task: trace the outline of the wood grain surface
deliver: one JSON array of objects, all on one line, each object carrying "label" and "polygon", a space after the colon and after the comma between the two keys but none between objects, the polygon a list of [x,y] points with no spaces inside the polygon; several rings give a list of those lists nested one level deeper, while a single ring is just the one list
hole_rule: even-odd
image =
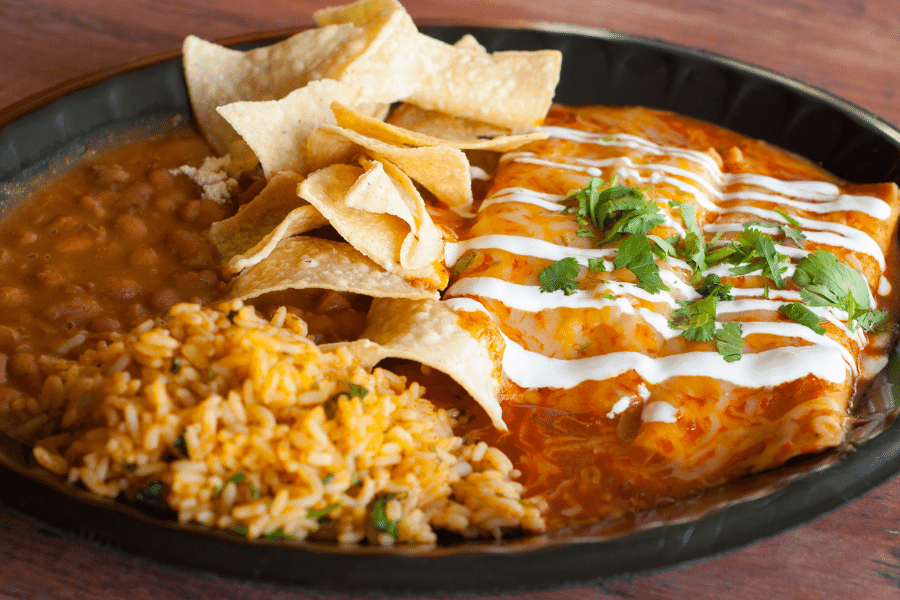
[{"label": "wood grain surface", "polygon": [[[705,49],[772,69],[838,95],[900,126],[900,71],[897,54],[900,49],[900,8],[896,0],[761,0],[751,3],[734,0],[588,0],[526,1],[406,0],[405,5],[416,20],[473,18],[496,20],[520,19],[572,23],[638,34]],[[790,598],[857,599],[900,598],[900,480],[894,480],[845,508],[805,526],[740,551],[672,571],[607,584],[531,593],[519,597],[537,600],[643,598],[700,599]],[[325,3],[301,0],[0,0],[0,107],[69,79],[154,53],[178,49],[184,36],[193,33],[209,39],[310,24],[312,11]],[[325,596],[199,577],[96,549],[87,544],[46,534],[25,521],[0,511],[0,599],[116,599],[158,600],[181,599],[308,600]]]}]

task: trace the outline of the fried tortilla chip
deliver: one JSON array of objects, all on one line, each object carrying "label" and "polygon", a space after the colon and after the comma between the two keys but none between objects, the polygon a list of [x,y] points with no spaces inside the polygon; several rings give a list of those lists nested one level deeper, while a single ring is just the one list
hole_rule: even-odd
[{"label": "fried tortilla chip", "polygon": [[267,177],[281,171],[291,171],[304,175],[308,173],[306,157],[307,138],[316,128],[328,123],[336,122],[330,107],[335,100],[351,106],[360,96],[360,86],[342,82],[326,79],[312,82],[305,87],[295,90],[281,100],[254,102],[238,102],[219,107],[218,111],[225,119],[243,138],[259,159]]},{"label": "fried tortilla chip", "polygon": [[419,59],[426,64],[422,69],[424,76],[417,91],[406,99],[407,102],[427,109],[507,127],[514,132],[529,131],[541,123],[550,107],[561,69],[561,53],[554,50],[527,52],[511,51],[488,54],[478,50],[456,47],[420,34],[418,45]]},{"label": "fried tortilla chip", "polygon": [[445,114],[440,112],[427,110],[411,104],[404,103],[395,108],[385,121],[391,124],[412,131],[442,139],[462,142],[508,135],[511,130],[490,124]]},{"label": "fried tortilla chip", "polygon": [[185,77],[195,117],[206,138],[218,154],[225,154],[234,140],[238,139],[237,133],[216,111],[217,107],[240,101],[259,101],[280,99],[314,80],[333,77],[344,70],[348,62],[364,50],[368,41],[368,32],[349,23],[302,31],[279,43],[245,52],[234,50],[191,36],[186,38],[183,45]]},{"label": "fried tortilla chip", "polygon": [[457,48],[476,52],[487,53],[486,49],[472,34],[466,34],[453,44]]},{"label": "fried tortilla chip", "polygon": [[426,66],[420,59],[418,45],[421,37],[413,21],[401,4],[392,0],[363,0],[347,5],[322,9],[314,13],[314,20],[321,26],[330,26],[351,24],[364,29],[368,37],[366,48],[332,76],[336,79],[360,85],[365,100],[391,103],[407,97],[420,88]]},{"label": "fried tortilla chip", "polygon": [[413,131],[375,119],[354,110],[336,101],[332,107],[338,126],[352,130],[362,135],[396,146],[428,147],[441,146],[466,150],[490,150],[498,152],[509,151],[536,140],[545,139],[550,135],[546,132],[537,131],[525,134],[502,136],[486,139],[457,140],[451,139],[444,139]]},{"label": "fried tortilla chip", "polygon": [[248,268],[234,279],[227,298],[246,300],[266,293],[291,289],[321,288],[354,293],[377,297],[422,299],[439,297],[437,292],[417,288],[399,276],[385,271],[349,244],[305,236],[298,236],[281,240],[265,260]]},{"label": "fried tortilla chip", "polygon": [[396,165],[410,177],[434,194],[437,199],[452,207],[472,204],[471,178],[468,159],[460,149],[439,146],[410,148],[386,143],[345,128],[325,124],[323,130],[342,136],[362,147],[375,158],[382,158]]},{"label": "fried tortilla chip", "polygon": [[225,261],[255,245],[293,210],[299,206],[309,204],[296,195],[296,187],[304,178],[292,172],[284,172],[278,174],[268,181],[265,187],[249,202],[239,208],[236,214],[226,219],[213,223],[208,230],[208,236],[216,247],[221,258]]},{"label": "fried tortilla chip", "polygon": [[[418,244],[417,233],[421,226],[422,213],[415,208],[415,202],[402,196],[402,191],[386,173],[379,162],[367,171],[351,165],[333,165],[314,173],[298,187],[298,193],[320,211],[343,237],[358,250],[387,270],[431,288],[443,287],[446,282],[446,272],[441,263],[443,245],[434,243]],[[409,251],[411,245],[416,251]]]},{"label": "fried tortilla chip", "polygon": [[381,299],[375,298],[369,312],[369,324],[362,336],[381,345],[386,356],[419,362],[447,374],[464,387],[484,409],[498,429],[507,431],[499,401],[501,382],[500,358],[504,343],[489,319],[477,320],[456,314],[442,302],[433,300]]}]

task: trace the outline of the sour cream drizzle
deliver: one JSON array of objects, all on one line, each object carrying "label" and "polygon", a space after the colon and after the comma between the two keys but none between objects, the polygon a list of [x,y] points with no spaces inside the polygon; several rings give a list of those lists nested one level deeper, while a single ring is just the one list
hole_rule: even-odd
[{"label": "sour cream drizzle", "polygon": [[[744,387],[754,388],[778,385],[810,375],[835,383],[844,383],[848,373],[859,373],[852,353],[839,342],[799,324],[780,321],[743,321],[742,336],[771,335],[804,340],[810,345],[780,347],[742,356],[740,361],[728,363],[716,352],[692,352],[656,358],[634,351],[565,360],[530,351],[507,337],[502,366],[507,376],[519,386],[537,388],[571,388],[585,381],[610,379],[633,369],[648,383],[657,383],[676,376],[710,376]],[[785,181],[762,175],[723,173],[715,160],[707,153],[676,147],[668,147],[628,134],[603,135],[559,127],[541,127],[553,137],[582,143],[629,148],[647,156],[687,160],[700,168],[700,172],[661,162],[640,163],[627,156],[598,160],[575,158],[562,162],[548,160],[529,152],[509,152],[500,159],[571,170],[599,178],[607,167],[620,179],[633,184],[667,184],[693,197],[701,207],[712,212],[749,214],[761,220],[789,225],[787,219],[770,209],[747,204],[761,202],[793,207],[819,214],[841,211],[859,211],[882,220],[890,217],[890,205],[873,196],[842,194],[836,185],[819,181]],[[488,277],[466,277],[458,281],[446,291],[447,303],[454,311],[488,311],[472,296],[494,300],[512,309],[534,312],[559,308],[593,308],[614,307],[627,314],[638,315],[666,340],[680,335],[662,314],[635,304],[639,300],[677,307],[675,295],[664,292],[650,294],[631,283],[611,282],[592,290],[576,290],[574,294],[541,293],[539,288]],[[445,264],[452,265],[467,251],[493,248],[519,255],[556,261],[572,256],[584,267],[590,258],[602,258],[605,271],[611,269],[616,250],[574,248],[524,236],[486,235],[445,245]],[[883,270],[886,259],[877,242],[863,232],[839,223],[793,216],[809,242],[842,248],[872,256]],[[718,302],[719,315],[776,310],[784,303],[801,300],[797,291],[754,288],[732,288],[735,300]],[[563,196],[516,187],[499,190],[483,202],[479,210],[501,203],[513,202],[530,204],[551,212],[561,212]],[[814,312],[860,346],[866,342],[864,331],[848,331],[845,312],[833,308],[811,307]],[[678,298],[693,299],[699,295],[673,272],[663,268],[659,274]],[[714,223],[703,227],[709,233],[742,231],[743,223]],[[810,251],[777,244],[777,251],[798,261]],[[720,265],[707,272],[730,276],[730,265]],[[796,268],[790,264],[782,277],[791,278]],[[683,227],[668,218],[667,223],[683,234]],[[883,277],[878,292],[891,289]],[[672,266],[687,269],[683,261],[671,260]],[[743,201],[741,206],[721,206],[732,201]],[[616,299],[601,297],[612,293]]]}]

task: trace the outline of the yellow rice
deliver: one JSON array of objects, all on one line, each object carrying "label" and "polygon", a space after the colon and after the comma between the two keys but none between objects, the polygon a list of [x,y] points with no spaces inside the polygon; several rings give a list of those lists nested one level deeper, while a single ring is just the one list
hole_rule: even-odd
[{"label": "yellow rice", "polygon": [[181,520],[258,536],[324,537],[347,545],[365,540],[380,545],[436,542],[435,528],[467,536],[500,535],[508,528],[545,529],[539,505],[522,499],[522,485],[512,480],[519,475],[504,453],[483,443],[471,444],[452,434],[457,411],[438,409],[423,397],[424,388],[382,368],[368,373],[346,349],[325,354],[306,338],[306,323],[280,308],[270,322],[261,318],[253,308],[234,301],[210,309],[191,304],[174,305],[165,323],[147,322],[134,331],[83,353],[77,362],[59,359],[46,366],[48,373],[38,404],[62,409],[61,432],[36,443],[33,456],[44,467],[105,497],[148,495],[154,490]]}]

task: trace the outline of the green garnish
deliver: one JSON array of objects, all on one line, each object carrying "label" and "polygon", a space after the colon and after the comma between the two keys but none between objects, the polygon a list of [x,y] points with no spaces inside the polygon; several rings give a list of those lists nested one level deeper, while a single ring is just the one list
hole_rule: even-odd
[{"label": "green garnish", "polygon": [[541,285],[540,291],[550,293],[557,291],[563,291],[565,295],[571,295],[575,293],[579,283],[575,278],[580,271],[580,267],[576,259],[572,257],[567,257],[545,268],[539,273],[538,280]]},{"label": "green garnish", "polygon": [[820,325],[824,320],[806,306],[798,302],[792,302],[794,303],[782,305],[777,310],[789,319],[809,328],[818,334],[826,334],[826,329]]},{"label": "green garnish", "polygon": [[617,255],[613,264],[615,268],[626,268],[632,272],[638,280],[638,287],[652,293],[669,290],[660,277],[659,268],[655,261],[654,253],[651,248],[649,239],[643,235],[630,235],[622,240],[619,244]]},{"label": "green garnish", "polygon": [[363,398],[369,393],[368,389],[360,385],[349,382],[345,382],[349,390],[349,394],[350,398]]},{"label": "green garnish", "polygon": [[887,317],[887,312],[872,308],[867,284],[861,273],[839,260],[832,254],[824,250],[820,250],[805,257],[798,263],[793,279],[796,284],[801,287],[801,299],[810,306],[824,306],[838,308],[848,313],[848,327],[852,332],[858,325],[867,331],[873,331],[876,325]]},{"label": "green garnish", "polygon": [[338,508],[341,504],[340,502],[336,502],[321,509],[308,509],[307,514],[307,518],[313,519],[317,520]]},{"label": "green garnish", "polygon": [[280,528],[272,532],[265,534],[264,537],[268,539],[277,539],[281,540],[294,539],[293,536],[285,533],[282,528]]},{"label": "green garnish", "polygon": [[707,262],[712,265],[722,261],[735,266],[731,267],[731,273],[738,276],[760,271],[761,276],[770,278],[778,289],[784,289],[785,283],[780,274],[788,268],[782,264],[789,259],[776,251],[774,243],[771,237],[750,226],[745,226],[738,239],[726,247],[718,248],[707,255]]},{"label": "green garnish", "polygon": [[587,349],[591,344],[591,342],[586,342],[586,343],[579,347],[576,351],[580,353]]},{"label": "green garnish", "polygon": [[230,528],[230,530],[241,535],[247,535],[248,531],[248,527],[245,525],[235,525]]},{"label": "green garnish", "polygon": [[603,259],[599,258],[588,258],[588,270],[593,273],[598,273],[604,271]]},{"label": "green garnish", "polygon": [[322,485],[326,485],[332,481],[335,477],[335,473],[327,473],[322,479]]},{"label": "green garnish", "polygon": [[169,510],[163,498],[166,490],[166,485],[160,480],[154,480],[148,484],[136,494],[136,499],[140,502],[156,509]]},{"label": "green garnish", "polygon": [[182,368],[182,363],[178,358],[174,357],[171,359],[170,373],[174,374],[178,374]]},{"label": "green garnish", "polygon": [[716,330],[716,344],[717,350],[726,362],[732,362],[740,360],[743,345],[741,324],[737,322],[724,322],[720,328]]},{"label": "green garnish", "polygon": [[389,520],[386,514],[386,503],[396,496],[392,492],[375,498],[372,508],[371,515],[371,521],[373,526],[376,530],[381,531],[395,538],[399,536],[398,527],[399,520]]},{"label": "green garnish", "polygon": [[[612,185],[603,189],[604,181],[594,177],[586,187],[573,193],[561,202],[566,203],[578,202],[577,214],[582,228],[577,235],[585,237],[598,237],[598,245],[617,241],[627,234],[646,234],[655,227],[665,222],[665,217],[656,202],[648,198],[639,187]],[[582,231],[589,222],[601,233],[602,237]]]},{"label": "green garnish", "polygon": [[707,244],[704,238],[696,216],[696,210],[692,203],[686,202],[679,204],[682,217],[686,231],[686,236],[684,239],[684,256],[687,261],[695,267],[697,277],[708,268],[706,261]]},{"label": "green garnish", "polygon": [[614,301],[617,300],[617,296],[613,295],[615,294],[609,293],[608,292],[600,295],[600,297]]},{"label": "green garnish", "polygon": [[469,252],[458,259],[455,264],[451,271],[453,276],[457,276],[464,272],[468,267],[471,262],[476,256],[476,252]]},{"label": "green garnish", "polygon": [[189,453],[187,443],[185,437],[183,433],[173,440],[173,447],[179,456],[183,458],[189,458]]}]

